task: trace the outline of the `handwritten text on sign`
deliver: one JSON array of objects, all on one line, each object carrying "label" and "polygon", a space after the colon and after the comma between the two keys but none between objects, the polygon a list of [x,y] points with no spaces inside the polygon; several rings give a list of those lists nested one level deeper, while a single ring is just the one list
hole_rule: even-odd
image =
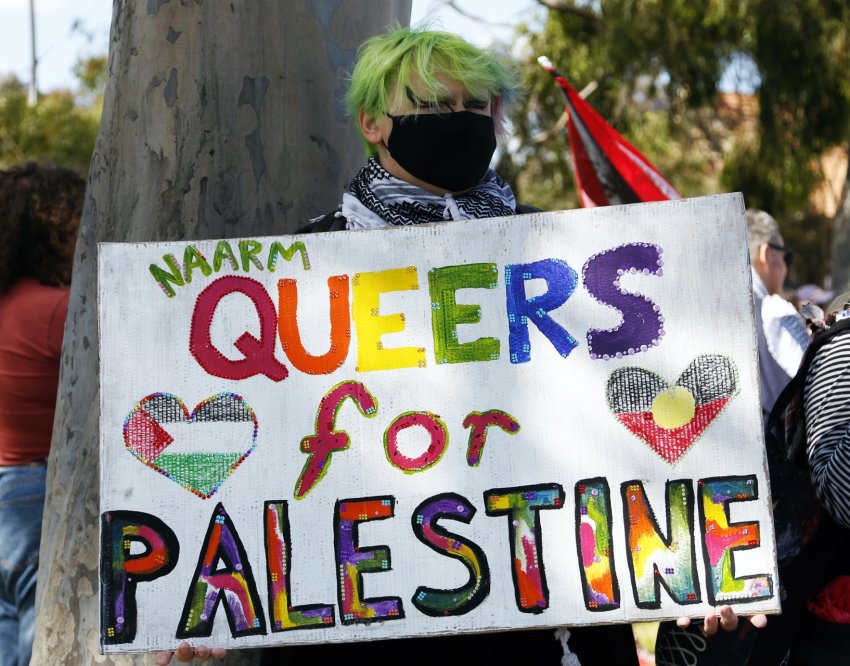
[{"label": "handwritten text on sign", "polygon": [[374,231],[187,243],[105,244],[100,249],[102,519],[101,524],[101,642],[106,653],[168,648],[183,639],[225,646],[342,641],[543,626],[607,623],[703,614],[719,603],[747,604],[746,610],[777,611],[774,548],[762,445],[743,204],[738,194],[690,200]]}]

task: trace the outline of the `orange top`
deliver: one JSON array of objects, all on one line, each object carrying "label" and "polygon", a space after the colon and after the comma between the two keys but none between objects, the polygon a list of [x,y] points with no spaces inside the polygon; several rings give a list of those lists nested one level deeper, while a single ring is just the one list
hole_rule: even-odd
[{"label": "orange top", "polygon": [[6,293],[0,294],[0,466],[19,465],[45,459],[49,452],[58,384],[60,355],[69,295],[68,288],[44,286],[29,277],[15,283]]}]

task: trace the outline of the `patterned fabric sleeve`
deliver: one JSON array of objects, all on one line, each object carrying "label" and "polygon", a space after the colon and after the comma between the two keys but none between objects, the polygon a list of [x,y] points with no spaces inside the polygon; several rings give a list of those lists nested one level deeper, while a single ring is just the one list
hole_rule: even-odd
[{"label": "patterned fabric sleeve", "polygon": [[818,351],[808,373],[804,394],[808,453],[813,483],[820,499],[833,518],[841,525],[850,528],[850,330],[837,336]]}]

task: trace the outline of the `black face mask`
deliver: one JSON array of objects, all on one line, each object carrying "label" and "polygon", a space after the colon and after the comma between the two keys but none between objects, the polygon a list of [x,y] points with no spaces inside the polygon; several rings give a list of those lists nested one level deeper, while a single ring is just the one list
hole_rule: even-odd
[{"label": "black face mask", "polygon": [[460,111],[443,114],[418,114],[394,116],[388,114],[394,124],[386,146],[390,154],[399,165],[412,175],[428,184],[454,192],[465,191],[477,185],[485,175],[496,146],[495,130],[492,117],[467,111]]}]

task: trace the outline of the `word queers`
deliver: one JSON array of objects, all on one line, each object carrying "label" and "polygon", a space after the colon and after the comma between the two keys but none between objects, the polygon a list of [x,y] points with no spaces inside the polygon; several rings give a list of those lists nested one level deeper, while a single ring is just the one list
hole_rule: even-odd
[{"label": "word queers", "polygon": [[[209,375],[238,380],[261,374],[280,382],[288,376],[289,368],[274,355],[277,337],[290,364],[300,372],[318,375],[329,374],[341,367],[349,355],[353,323],[356,330],[357,372],[426,367],[424,347],[383,348],[381,336],[404,330],[404,314],[381,314],[380,294],[420,289],[420,278],[415,266],[380,271],[328,277],[330,341],[327,353],[315,355],[306,351],[297,321],[298,281],[289,277],[278,281],[278,308],[261,282],[247,276],[225,275],[214,279],[198,296],[192,318],[190,352]],[[657,345],[664,334],[664,316],[650,297],[622,289],[619,279],[627,273],[662,276],[662,249],[653,243],[626,243],[591,256],[583,266],[581,276],[583,286],[597,302],[618,312],[623,322],[612,330],[589,329],[586,334],[588,351],[592,359],[610,359],[636,354]],[[564,359],[579,345],[575,337],[549,315],[571,298],[579,283],[578,273],[562,259],[551,258],[529,263],[505,265],[503,269],[510,363],[519,364],[530,361],[529,321],[535,325]],[[435,361],[439,363],[487,362],[499,359],[501,344],[498,338],[486,337],[464,343],[458,342],[457,325],[480,323],[482,310],[477,305],[456,303],[456,292],[462,289],[497,289],[500,268],[494,262],[436,267],[427,272]],[[225,356],[211,341],[210,328],[218,303],[227,295],[240,293],[252,301],[261,328],[258,338],[246,332],[233,343],[244,357],[236,361]],[[166,293],[174,293],[171,282],[189,283],[194,269],[209,277],[214,271],[194,246],[186,246],[185,277],[171,254],[165,257],[170,272],[151,264],[151,273]],[[301,242],[269,256],[269,270],[273,270],[273,258],[300,249],[306,267],[310,265]],[[528,296],[525,283],[540,279],[547,285],[544,294]],[[243,258],[243,270],[264,270],[262,263]],[[222,261],[213,262],[219,271]]]}]

